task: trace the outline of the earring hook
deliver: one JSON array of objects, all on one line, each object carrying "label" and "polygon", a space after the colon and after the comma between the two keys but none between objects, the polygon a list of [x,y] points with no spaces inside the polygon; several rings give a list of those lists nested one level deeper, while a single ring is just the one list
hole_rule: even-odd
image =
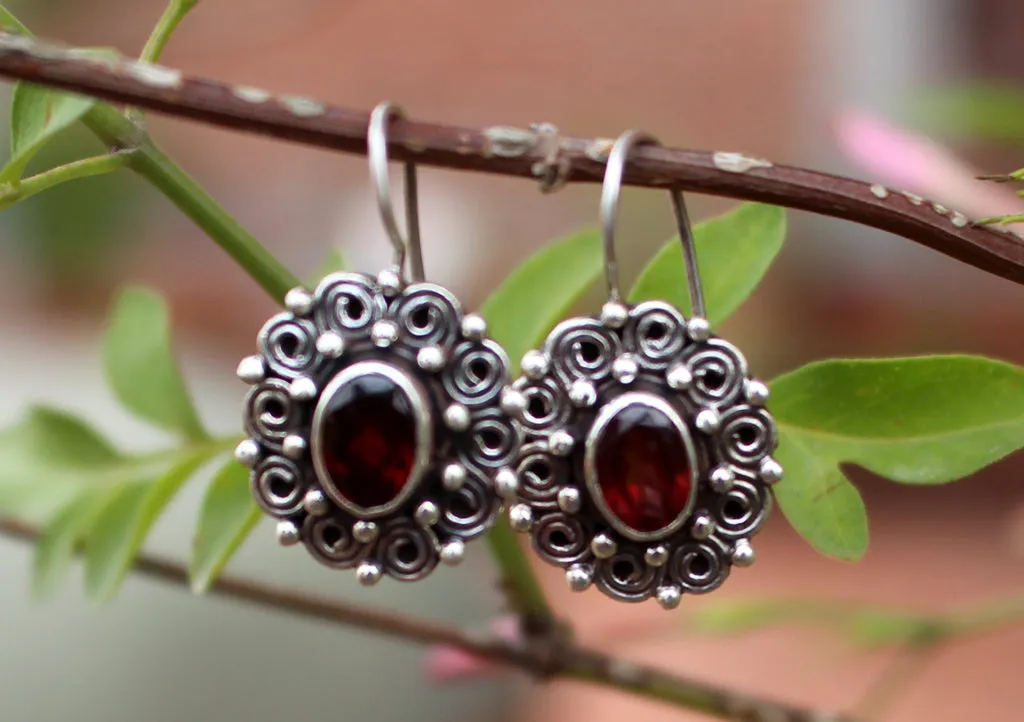
[{"label": "earring hook", "polygon": [[[645,131],[634,129],[625,132],[616,140],[609,154],[603,179],[600,212],[605,262],[605,271],[609,300],[617,302],[621,300],[618,266],[614,246],[614,235],[625,168],[630,152],[639,145],[661,145],[660,141]],[[682,247],[693,316],[704,318],[706,313],[696,254],[695,242],[682,193],[673,187],[670,192]]]},{"label": "earring hook", "polygon": [[391,120],[406,118],[402,108],[389,100],[379,104],[371,113],[367,136],[367,141],[371,178],[375,187],[381,217],[394,249],[394,265],[400,278],[404,273],[405,261],[408,253],[412,279],[420,283],[425,279],[420,240],[416,165],[410,161],[405,164],[405,203],[407,239],[403,238],[398,226],[392,199],[389,171],[387,128]]}]

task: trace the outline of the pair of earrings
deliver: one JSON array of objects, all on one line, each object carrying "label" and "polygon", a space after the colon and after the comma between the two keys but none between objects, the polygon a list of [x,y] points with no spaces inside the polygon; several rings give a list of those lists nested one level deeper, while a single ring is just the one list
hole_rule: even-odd
[{"label": "pair of earrings", "polygon": [[333,568],[355,569],[358,580],[369,586],[385,575],[407,581],[424,578],[440,563],[455,565],[463,559],[466,543],[490,530],[504,506],[513,529],[531,535],[535,551],[547,562],[563,567],[570,587],[580,592],[593,584],[614,599],[636,602],[653,597],[665,608],[677,607],[683,593],[709,593],[724,581],[733,565],[748,566],[755,558],[749,540],[771,511],[770,487],[783,473],[771,455],[777,444],[776,426],[766,408],[768,387],[750,376],[741,351],[712,334],[705,313],[694,242],[681,193],[671,193],[682,242],[693,316],[658,300],[630,306],[621,300],[613,236],[624,169],[632,147],[657,140],[637,130],[622,134],[608,156],[600,206],[608,296],[599,316],[565,320],[553,329],[542,347],[523,356],[521,379],[511,380],[507,355],[488,335],[484,318],[465,313],[450,291],[424,280],[417,215],[415,167],[405,165],[407,240],[398,230],[388,182],[387,125],[402,111],[384,102],[371,115],[367,138],[370,169],[384,224],[395,250],[392,265],[375,278],[357,273],[331,273],[313,290],[294,288],[286,297],[287,310],[272,317],[258,334],[259,353],[240,362],[237,376],[252,386],[244,403],[246,438],[236,449],[237,460],[251,468],[251,489],[259,506],[278,521],[277,536],[282,545],[302,543],[317,560]]}]

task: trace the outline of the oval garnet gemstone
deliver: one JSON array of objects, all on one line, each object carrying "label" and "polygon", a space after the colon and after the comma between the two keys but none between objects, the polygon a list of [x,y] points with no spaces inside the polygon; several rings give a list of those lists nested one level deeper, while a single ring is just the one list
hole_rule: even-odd
[{"label": "oval garnet gemstone", "polygon": [[595,465],[598,485],[608,511],[624,525],[638,532],[649,534],[665,529],[687,510],[693,490],[693,474],[686,443],[681,431],[667,414],[646,404],[634,403],[624,407],[608,420],[596,441]]},{"label": "oval garnet gemstone", "polygon": [[416,413],[409,395],[400,385],[386,375],[369,373],[351,378],[336,388],[332,395],[322,401],[318,449],[322,468],[329,478],[321,480],[354,506],[364,509],[382,506],[396,499],[409,481],[416,461],[417,439]]}]

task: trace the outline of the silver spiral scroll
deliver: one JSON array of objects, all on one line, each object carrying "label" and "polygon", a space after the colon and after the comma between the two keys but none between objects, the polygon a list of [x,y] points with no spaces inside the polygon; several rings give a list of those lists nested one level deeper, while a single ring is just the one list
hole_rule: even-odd
[{"label": "silver spiral scroll", "polygon": [[[683,595],[708,593],[724,583],[733,566],[747,566],[755,560],[749,539],[760,530],[772,507],[769,485],[781,479],[782,469],[771,456],[779,442],[775,422],[765,407],[768,387],[749,376],[746,359],[735,346],[711,334],[704,319],[686,319],[677,309],[657,300],[630,307],[609,302],[599,317],[569,319],[556,326],[540,349],[523,356],[523,376],[512,385],[524,438],[516,463],[516,503],[508,509],[511,526],[530,535],[533,546],[543,560],[563,568],[571,588],[578,591],[594,586],[613,599],[636,603],[653,597],[665,608],[677,607]],[[624,464],[670,463],[660,483],[646,488],[648,503],[664,504],[665,525],[657,529],[633,529],[608,502],[602,487],[599,447],[610,434],[634,433],[637,425],[655,436],[643,437],[643,452],[622,450]],[[680,478],[688,481],[690,490],[685,505],[678,502]],[[643,468],[636,483],[646,483],[650,470]],[[618,494],[616,504],[631,503],[629,494]],[[680,473],[680,453],[686,460]]]},{"label": "silver spiral scroll", "polygon": [[264,326],[259,335],[259,345],[260,351],[269,369],[282,378],[291,379],[315,372],[320,360],[316,347],[316,329],[312,323],[303,319],[297,319],[288,313],[281,313],[270,319]]},{"label": "silver spiral scroll", "polygon": [[685,332],[685,320],[678,310],[662,302],[652,301],[640,304],[633,309],[623,335],[626,347],[632,351],[634,356],[641,365],[652,370],[663,370],[676,360],[688,342]]},{"label": "silver spiral scroll", "polygon": [[[357,273],[334,273],[325,277],[314,290],[294,289],[286,295],[287,311],[271,317],[258,336],[258,354],[242,360],[237,375],[251,386],[244,403],[244,425],[248,438],[235,450],[237,459],[251,468],[251,490],[261,509],[278,520],[278,539],[284,544],[302,543],[315,559],[336,569],[354,569],[360,582],[371,585],[384,576],[407,581],[427,576],[441,561],[453,565],[462,559],[464,544],[491,529],[501,508],[494,478],[514,467],[522,440],[521,427],[503,410],[501,399],[510,386],[509,362],[503,350],[486,336],[486,323],[478,316],[464,316],[456,298],[444,288],[428,283],[403,284],[388,270],[377,279]],[[333,476],[326,430],[338,389],[357,389],[360,394],[373,385],[351,386],[365,376],[382,378],[403,393],[415,435],[413,469],[401,490],[375,506],[363,508],[351,501]]]},{"label": "silver spiral scroll", "polygon": [[314,318],[317,328],[333,331],[342,335],[343,337],[365,335],[375,322],[382,318],[386,310],[386,300],[376,287],[372,280],[360,274],[350,273],[334,273],[324,278],[316,290],[314,298],[315,303]]},{"label": "silver spiral scroll", "polygon": [[553,329],[545,344],[545,352],[550,359],[557,375],[564,381],[581,379],[593,382],[602,381],[610,375],[613,363],[620,353],[622,344],[618,335],[605,327],[597,320],[586,319],[563,322]]}]

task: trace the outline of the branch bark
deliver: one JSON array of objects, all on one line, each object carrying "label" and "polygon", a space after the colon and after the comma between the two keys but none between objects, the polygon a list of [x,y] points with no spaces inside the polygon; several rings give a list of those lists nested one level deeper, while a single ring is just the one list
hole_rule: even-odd
[{"label": "branch bark", "polygon": [[[1024,238],[1008,227],[976,226],[963,214],[905,192],[844,177],[783,165],[734,153],[648,147],[639,148],[627,167],[625,183],[636,186],[679,189],[775,204],[848,220],[900,235],[973,266],[1024,285]],[[329,105],[315,99],[286,95],[199,78],[185,77],[180,71],[136,62],[86,58],[74,51],[0,32],[0,76],[39,83],[215,125],[354,154],[365,154],[368,113]],[[531,130],[499,126],[475,129],[414,121],[396,121],[390,133],[392,158],[430,166],[539,179],[546,190],[568,182],[600,182],[612,140],[559,135],[544,123]]]},{"label": "branch bark", "polygon": [[[855,722],[852,718],[744,695],[725,689],[612,657],[604,653],[583,647],[561,634],[516,643],[491,634],[479,635],[430,621],[352,604],[341,600],[297,592],[223,574],[210,588],[209,593],[278,611],[373,632],[424,645],[438,644],[456,647],[481,658],[522,670],[540,680],[563,678],[614,688],[736,722]],[[136,573],[186,589],[190,587],[188,571],[183,565],[144,554],[136,558],[134,569]],[[0,536],[34,542],[42,534],[38,528],[10,519],[0,519]]]}]

